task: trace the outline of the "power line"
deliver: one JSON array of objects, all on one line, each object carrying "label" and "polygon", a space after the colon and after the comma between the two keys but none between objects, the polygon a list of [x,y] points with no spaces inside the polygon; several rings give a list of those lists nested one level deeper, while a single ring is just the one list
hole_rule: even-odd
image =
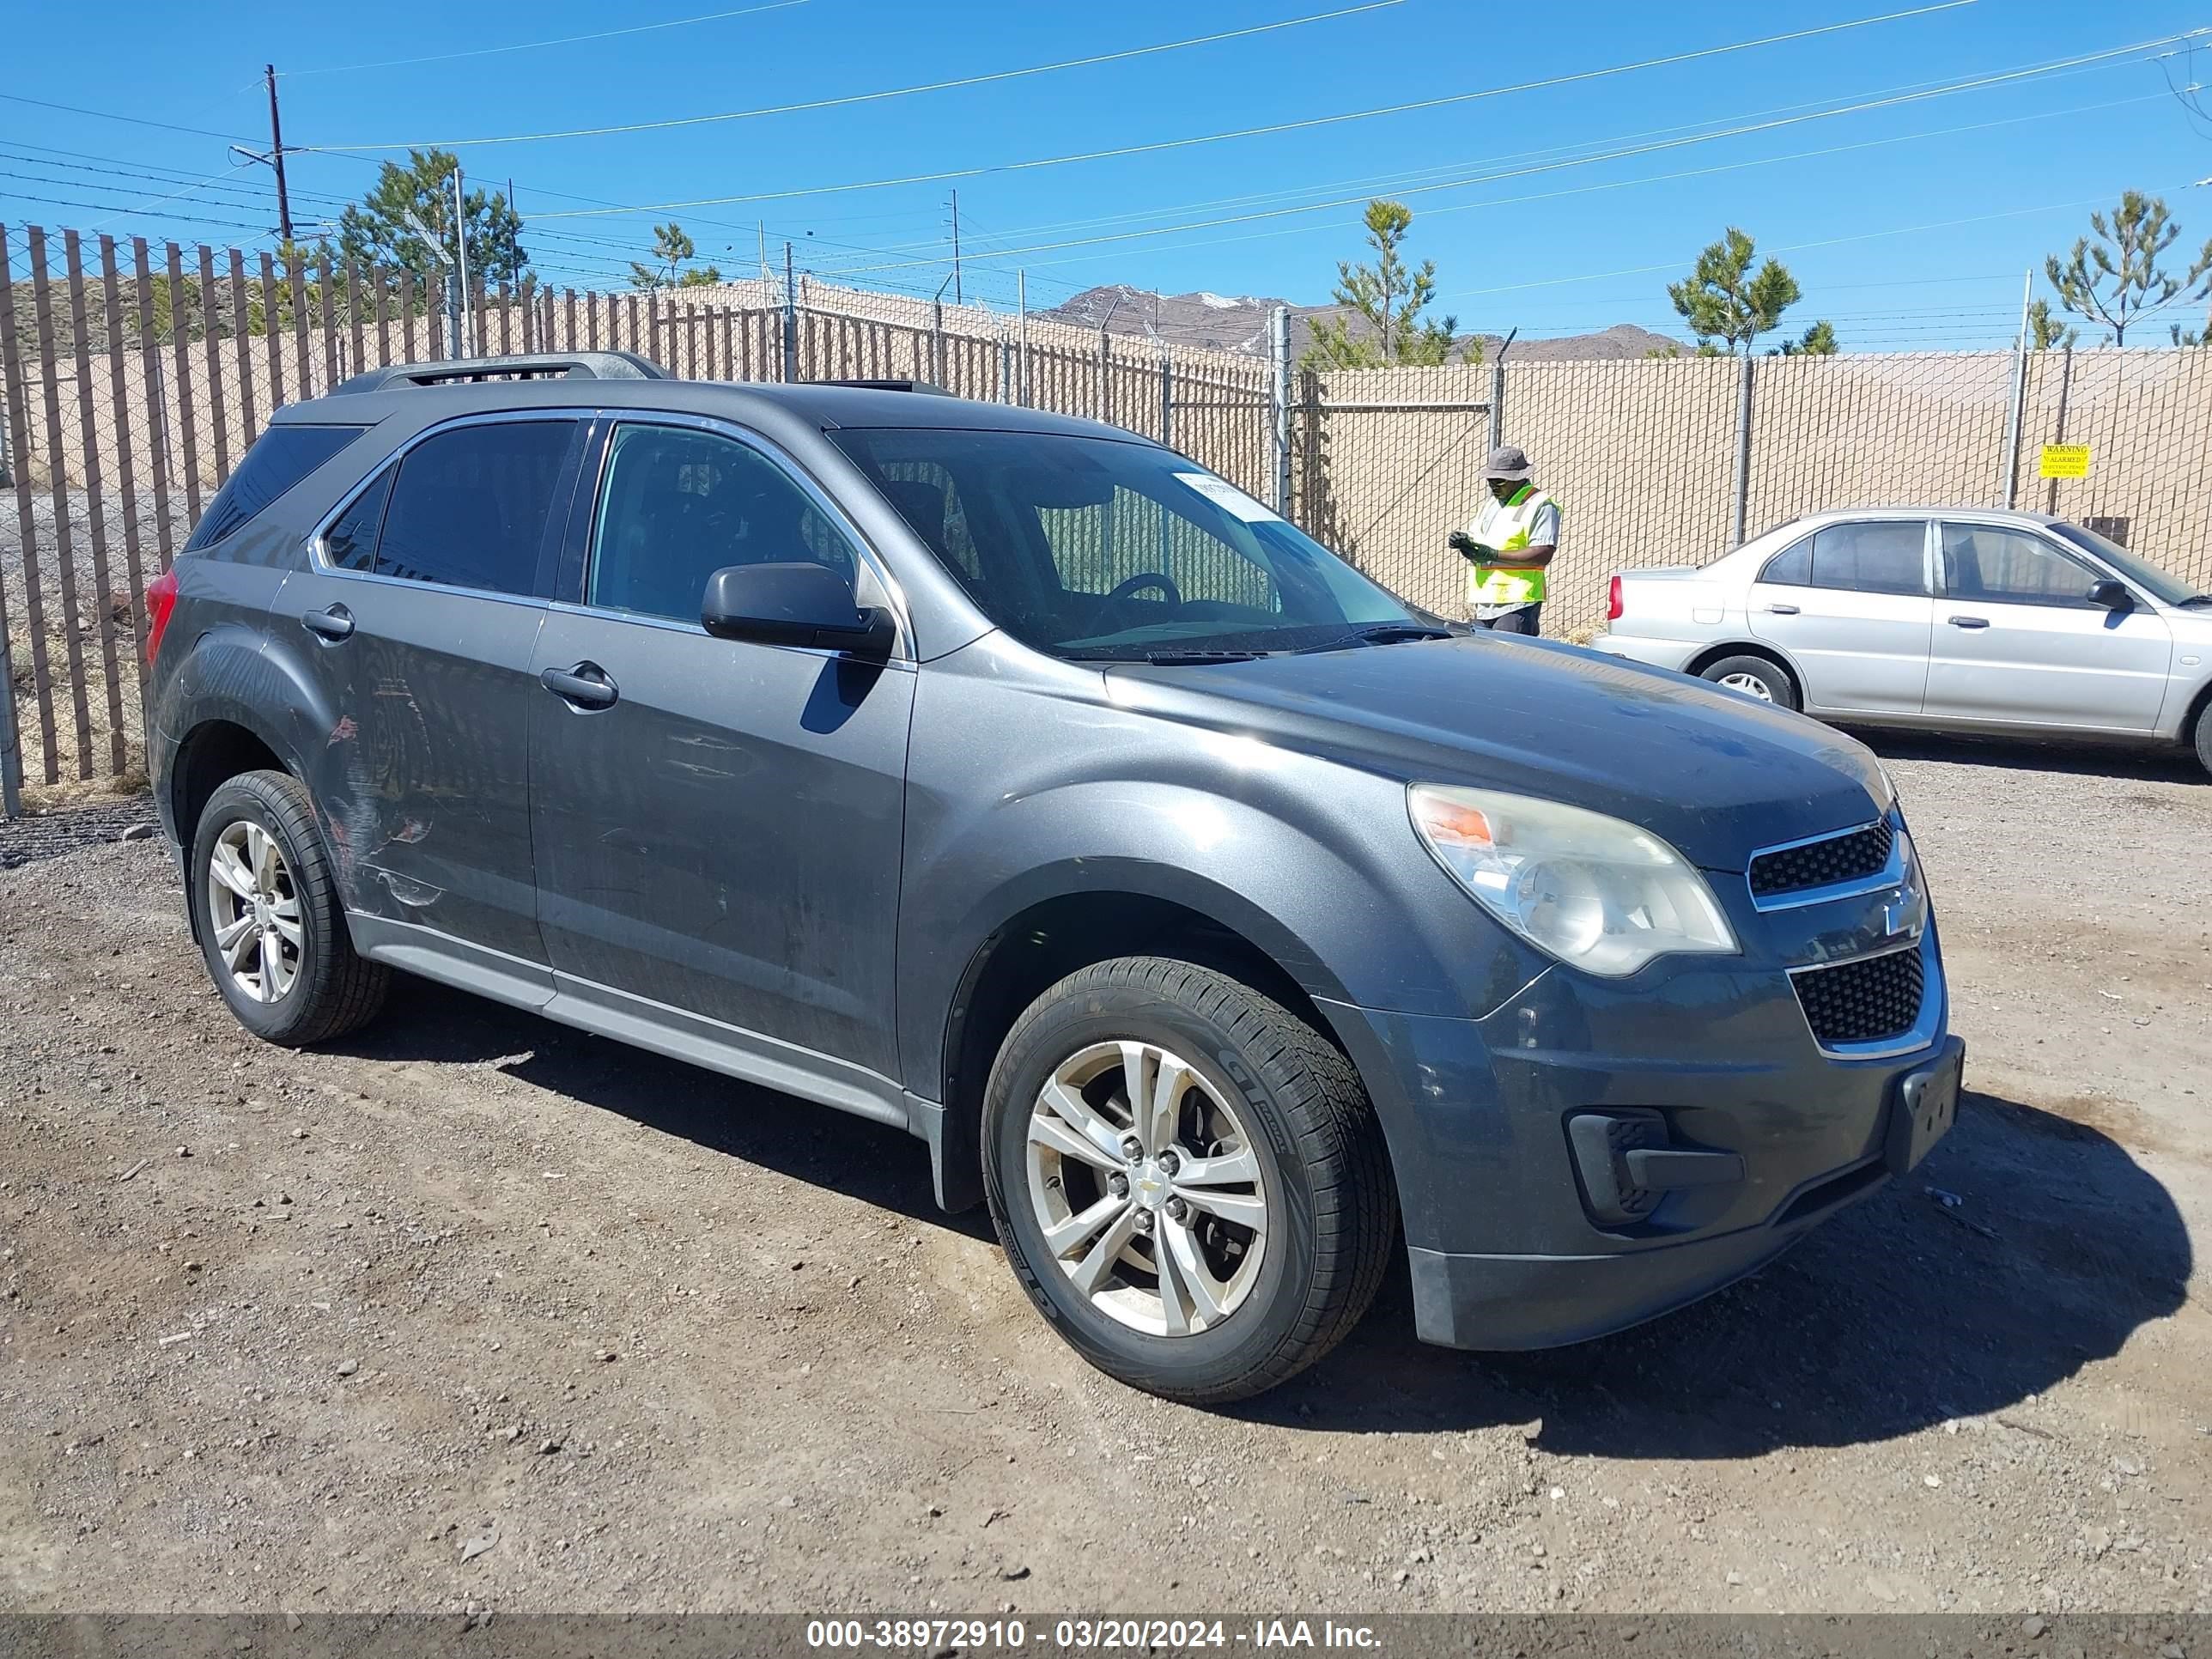
[{"label": "power line", "polygon": [[[2150,95],[1962,125],[1632,179],[1607,181],[1564,191],[1455,204],[1428,210],[1433,215],[1694,177],[1966,132],[2152,100],[2164,94]],[[1739,127],[1697,137],[1594,153],[1571,160],[1503,170],[1422,187],[1406,195],[1471,186],[1658,152],[1723,137],[1736,137],[1940,95],[1932,91],[1905,98],[1879,98],[1809,115]],[[1139,230],[1028,245],[989,257],[1014,258],[1304,215],[1360,202],[1364,197],[1350,197],[1326,202],[1195,221]],[[1949,88],[1948,91],[1972,90],[2026,73],[2021,71]],[[905,261],[878,267],[848,266],[845,274],[854,276],[925,261]],[[1222,241],[1260,239],[1258,237],[1218,239]]]},{"label": "power line", "polygon": [[57,111],[222,140],[227,143],[237,141],[236,135],[102,111],[0,92],[0,100],[20,103]]},{"label": "power line", "polygon": [[[320,149],[335,152],[392,150],[433,145],[448,149],[605,136],[680,128],[846,106],[932,92],[970,87],[1139,58],[1282,30],[1393,7],[1404,0],[1364,0],[1361,3],[1333,11],[1122,51],[879,91],[739,111],[580,129],[486,137],[319,146]],[[1946,0],[1947,4],[1970,4],[1972,0]]]},{"label": "power line", "polygon": [[[1938,3],[1820,27],[1463,94],[1370,109],[1164,141],[919,174],[776,191],[619,207],[615,212],[648,213],[894,187],[1167,151],[1225,141],[1305,130],[1468,102],[1662,67],[1956,9],[1976,0],[1939,0]],[[599,216],[592,214],[562,213],[547,217]]]},{"label": "power line", "polygon": [[520,43],[376,62],[283,71],[280,79],[418,65],[570,45],[683,27],[806,4],[810,0],[770,0],[765,3],[675,20]]},{"label": "power line", "polygon": [[[1377,193],[1410,194],[1511,176],[1501,173],[1478,179],[1443,177],[1472,167],[1500,167],[1510,162],[1559,157],[1562,167],[1637,153],[1623,149],[1586,156],[1587,143],[1549,146],[1410,170],[1335,179],[1323,185],[1311,185],[1184,203],[1171,208],[1152,207],[1082,219],[1048,222],[998,234],[997,240],[1157,219],[1161,214],[1287,201],[1302,203],[1285,211],[1303,211],[1365,199]],[[1966,82],[1926,80],[1882,88],[1864,95],[1869,101],[1924,91],[1930,96],[1978,88],[2008,78],[2091,73],[2122,66],[2106,60],[2185,37],[2169,36],[2082,58],[2059,58],[1997,72],[1997,82],[1975,78]],[[1811,100],[1723,118],[1643,130],[1597,143],[1616,146],[1676,134],[1694,134],[1685,143],[1765,129],[1753,126],[1706,132],[1720,121],[1762,122],[1766,118],[1810,110],[1809,120],[1874,106],[1869,101],[1843,109],[1824,109],[1829,100]],[[1358,196],[1333,200],[1312,198],[1313,190],[1357,188]],[[935,243],[918,240],[895,251],[921,252]],[[1230,217],[1203,221],[1208,225],[1234,222]]]}]

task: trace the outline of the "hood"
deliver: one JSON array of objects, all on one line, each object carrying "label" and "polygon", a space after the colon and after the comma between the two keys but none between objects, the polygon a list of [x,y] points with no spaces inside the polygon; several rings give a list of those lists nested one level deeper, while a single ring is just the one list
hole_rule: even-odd
[{"label": "hood", "polygon": [[1699,681],[1554,642],[1484,635],[1200,665],[1116,665],[1108,675],[1117,704],[1220,732],[1246,734],[1402,780],[1486,787],[1557,800],[1632,821],[1662,836],[1696,865],[1742,872],[1757,849],[1868,822],[1891,793],[1875,757],[1861,744],[1815,721]]}]

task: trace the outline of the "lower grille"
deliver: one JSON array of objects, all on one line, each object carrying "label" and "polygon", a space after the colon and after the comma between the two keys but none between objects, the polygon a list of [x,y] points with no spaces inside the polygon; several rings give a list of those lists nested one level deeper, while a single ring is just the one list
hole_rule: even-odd
[{"label": "lower grille", "polygon": [[1765,898],[1827,887],[1871,877],[1881,872],[1889,861],[1893,839],[1893,827],[1886,820],[1867,827],[1802,845],[1759,854],[1750,864],[1749,882],[1754,898]]},{"label": "lower grille", "polygon": [[1914,948],[1795,974],[1792,981],[1813,1034],[1823,1046],[1881,1041],[1902,1035],[1912,1029],[1919,1015],[1924,993],[1924,970],[1920,950]]}]

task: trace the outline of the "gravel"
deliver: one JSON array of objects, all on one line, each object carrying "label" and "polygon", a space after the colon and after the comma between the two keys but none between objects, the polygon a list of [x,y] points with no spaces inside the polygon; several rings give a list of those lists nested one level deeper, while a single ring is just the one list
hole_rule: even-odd
[{"label": "gravel", "polygon": [[103,842],[0,873],[0,1604],[21,1608],[963,1611],[1229,1609],[1968,1610],[2021,1621],[2090,1610],[2212,1610],[2212,1331],[2192,1243],[2212,1213],[2212,886],[2204,880],[2212,785],[2144,757],[1886,742],[1937,896],[1972,1091],[1937,1153],[1747,1283],[1636,1333],[1553,1354],[1465,1356],[1414,1344],[1402,1285],[1335,1356],[1279,1391],[1226,1413],[1164,1405],[1090,1372],[1027,1308],[980,1218],[935,1212],[922,1149],[907,1138],[442,990],[405,984],[379,1026],[336,1049],[295,1055],[246,1041],[204,981],[160,843]]}]

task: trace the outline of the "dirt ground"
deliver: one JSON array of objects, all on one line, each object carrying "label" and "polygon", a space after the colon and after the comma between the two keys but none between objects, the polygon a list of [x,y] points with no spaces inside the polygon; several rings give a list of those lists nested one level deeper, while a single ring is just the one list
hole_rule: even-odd
[{"label": "dirt ground", "polygon": [[105,845],[0,872],[0,1606],[29,1609],[1051,1611],[1414,1609],[2212,1611],[2212,1325],[2195,1249],[2212,1222],[2212,788],[2177,762],[1885,741],[1936,890],[1972,1091],[1954,1133],[1921,1171],[1850,1212],[1750,1282],[1637,1333],[1554,1354],[1476,1358],[1417,1346],[1401,1287],[1337,1355],[1273,1395],[1226,1413],[1165,1406],[1091,1373],[1032,1316],[979,1217],[940,1218],[918,1142],[440,989],[406,986],[382,1024],[338,1051],[294,1055],[246,1042],[204,979],[159,842]]}]

